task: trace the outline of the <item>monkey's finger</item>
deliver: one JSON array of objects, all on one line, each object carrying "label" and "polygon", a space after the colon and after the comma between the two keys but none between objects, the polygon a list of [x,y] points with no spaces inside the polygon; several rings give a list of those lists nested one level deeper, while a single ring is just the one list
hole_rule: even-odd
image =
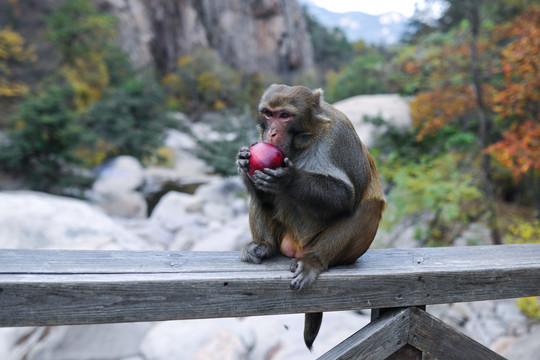
[{"label": "monkey's finger", "polygon": [[290,284],[290,287],[298,291],[308,287],[315,281],[318,276],[318,272],[314,269],[308,266],[307,267],[301,259],[297,263],[297,269],[293,275],[293,279]]},{"label": "monkey's finger", "polygon": [[243,159],[238,159],[237,162],[237,166],[243,168],[247,170],[247,169],[249,166],[249,160]]},{"label": "monkey's finger", "polygon": [[238,159],[249,159],[251,157],[251,153],[249,152],[247,148],[242,148],[239,152],[237,156]]},{"label": "monkey's finger", "polygon": [[264,173],[271,176],[275,178],[280,178],[284,177],[289,176],[289,169],[285,168],[281,168],[273,169],[265,168],[264,171]]},{"label": "monkey's finger", "polygon": [[285,158],[284,161],[286,167],[290,167],[290,168],[294,167],[293,163],[291,162],[289,158]]}]

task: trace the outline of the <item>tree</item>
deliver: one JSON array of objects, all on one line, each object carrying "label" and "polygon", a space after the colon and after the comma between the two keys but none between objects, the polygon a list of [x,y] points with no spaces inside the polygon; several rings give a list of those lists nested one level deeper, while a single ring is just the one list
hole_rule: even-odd
[{"label": "tree", "polygon": [[346,37],[344,32],[338,28],[329,29],[321,24],[304,9],[304,13],[307,23],[307,29],[310,35],[314,53],[314,59],[315,63],[322,73],[326,73],[330,70],[337,70],[341,67],[349,63],[353,58],[354,54],[353,47]]},{"label": "tree", "polygon": [[531,6],[522,16],[507,24],[496,27],[501,38],[507,39],[507,45],[501,50],[501,63],[499,70],[503,77],[503,83],[493,91],[492,101],[494,111],[498,116],[500,122],[510,123],[509,129],[502,133],[502,140],[486,148],[486,153],[493,155],[497,161],[512,172],[515,181],[519,183],[523,177],[529,178],[536,205],[537,215],[540,219],[540,187],[536,178],[540,169],[540,78],[539,74],[540,62],[538,55],[540,51],[540,6]]},{"label": "tree", "polygon": [[84,125],[95,134],[96,140],[93,144],[94,148],[87,148],[86,152],[97,160],[103,160],[119,154],[130,155],[142,160],[153,154],[154,150],[162,144],[162,137],[166,128],[174,126],[175,122],[166,115],[165,108],[165,96],[157,83],[147,79],[133,79],[124,83],[120,87],[106,90],[102,99],[92,105],[84,118]]},{"label": "tree", "polygon": [[77,149],[86,137],[85,129],[77,123],[74,112],[70,107],[70,99],[73,91],[68,87],[55,85],[45,89],[42,94],[36,97],[29,97],[18,105],[19,110],[12,119],[12,127],[6,134],[9,140],[0,148],[0,168],[25,178],[31,188],[38,190],[61,193],[64,186],[70,186],[85,183],[85,179],[76,174],[75,167],[84,163],[77,155]]},{"label": "tree", "polygon": [[0,101],[7,102],[14,98],[22,96],[28,92],[28,87],[22,82],[17,79],[16,69],[21,66],[27,66],[36,60],[32,46],[27,46],[23,37],[9,28],[4,28],[0,30]]},{"label": "tree", "polygon": [[49,38],[54,44],[62,60],[62,73],[72,86],[74,90],[74,99],[77,109],[82,110],[100,98],[104,89],[109,85],[110,77],[105,56],[109,50],[117,50],[113,42],[115,38],[114,26],[116,19],[112,16],[106,15],[98,11],[94,6],[93,1],[81,0],[65,0],[57,6],[47,20],[49,31]]},{"label": "tree", "polygon": [[167,91],[169,106],[175,110],[186,111],[197,116],[207,110],[220,110],[247,100],[248,94],[243,92],[240,86],[241,76],[231,68],[222,64],[213,50],[208,48],[198,48],[192,54],[181,57],[174,72],[165,76],[161,81]]},{"label": "tree", "polygon": [[[483,89],[484,81],[480,73],[480,66],[478,56],[478,41],[481,23],[479,4],[481,0],[462,0],[466,15],[469,21],[471,30],[470,51],[471,56],[470,69],[476,104],[476,111],[479,122],[479,135],[482,148],[486,148],[492,142],[490,136],[493,125],[492,119],[488,113]],[[495,201],[495,196],[492,178],[491,157],[488,152],[483,152],[481,164],[483,188],[487,203],[488,213],[488,220],[491,233],[492,239],[495,244],[502,244],[502,239],[498,228]]]}]

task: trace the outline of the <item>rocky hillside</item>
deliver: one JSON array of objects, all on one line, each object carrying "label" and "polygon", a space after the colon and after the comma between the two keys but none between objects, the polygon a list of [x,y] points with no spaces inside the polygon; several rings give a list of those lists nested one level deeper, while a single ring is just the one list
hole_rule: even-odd
[{"label": "rocky hillside", "polygon": [[[212,47],[223,62],[239,70],[285,75],[301,72],[313,66],[313,52],[302,9],[296,1],[276,0],[225,0],[221,1],[203,0],[95,0],[98,7],[117,16],[119,20],[117,24],[118,35],[121,46],[129,55],[136,67],[155,65],[161,75],[172,69],[179,57],[191,53],[195,47]],[[20,0],[15,5],[15,11],[9,11],[9,2],[3,5],[0,0],[0,27],[11,25],[27,39],[32,39],[37,42],[38,55],[49,50],[43,37],[44,16],[51,13],[58,0]]]}]

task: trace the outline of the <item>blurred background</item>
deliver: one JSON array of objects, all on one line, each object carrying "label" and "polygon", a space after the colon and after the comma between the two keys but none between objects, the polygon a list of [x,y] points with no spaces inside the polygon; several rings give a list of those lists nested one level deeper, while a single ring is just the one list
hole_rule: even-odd
[{"label": "blurred background", "polygon": [[[265,87],[276,82],[324,89],[325,99],[347,114],[374,157],[383,182],[388,205],[374,247],[452,246],[540,242],[540,3],[532,0],[494,0],[357,1],[201,0],[0,0],[0,248],[139,249],[216,251],[237,250],[250,239],[247,215],[247,196],[236,174],[235,157],[239,147],[256,142],[256,105]],[[294,316],[178,322],[0,330],[0,357],[4,359],[188,359],[219,358],[211,349],[217,348],[232,359],[313,359],[370,320],[367,313],[329,314],[311,355],[301,344],[302,315]],[[481,304],[457,304],[433,307],[433,313],[508,358],[533,359],[538,353],[540,307],[537,297]],[[177,349],[180,338],[188,345]],[[263,333],[273,327],[277,334]]]}]

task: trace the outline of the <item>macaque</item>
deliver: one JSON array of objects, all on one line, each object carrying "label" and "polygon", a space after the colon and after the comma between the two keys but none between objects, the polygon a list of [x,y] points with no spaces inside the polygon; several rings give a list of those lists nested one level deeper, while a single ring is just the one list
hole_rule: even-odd
[{"label": "macaque", "polygon": [[[279,254],[292,258],[290,269],[294,276],[289,286],[298,291],[309,287],[322,272],[333,266],[353,263],[366,251],[374,239],[385,205],[382,189],[374,161],[368,151],[359,138],[350,120],[341,112],[323,100],[322,89],[312,90],[302,86],[293,87],[274,84],[265,91],[259,103],[258,127],[262,141],[272,143],[281,149],[285,155],[284,166],[255,172],[251,179],[247,176],[250,154],[248,147],[242,147],[237,156],[237,167],[250,196],[249,219],[252,239],[240,252],[241,261],[260,264],[263,259]],[[310,350],[319,330],[323,313],[308,313],[305,320],[304,341]]]}]

